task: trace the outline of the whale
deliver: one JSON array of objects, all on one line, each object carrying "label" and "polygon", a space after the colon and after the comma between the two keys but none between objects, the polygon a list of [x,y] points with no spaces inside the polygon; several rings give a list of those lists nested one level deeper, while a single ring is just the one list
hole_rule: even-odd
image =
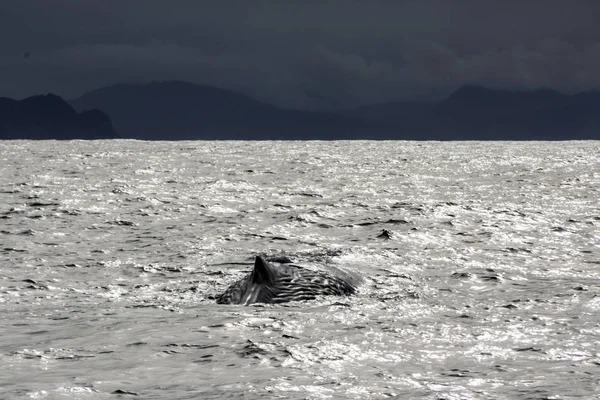
[{"label": "whale", "polygon": [[290,264],[276,266],[268,262],[262,256],[256,256],[252,271],[241,279],[230,286],[216,298],[216,304],[227,304],[248,305],[256,303],[278,304],[292,301],[313,300],[322,295],[348,296],[355,293],[363,280],[361,276],[335,267],[329,267],[325,270],[313,270]]}]

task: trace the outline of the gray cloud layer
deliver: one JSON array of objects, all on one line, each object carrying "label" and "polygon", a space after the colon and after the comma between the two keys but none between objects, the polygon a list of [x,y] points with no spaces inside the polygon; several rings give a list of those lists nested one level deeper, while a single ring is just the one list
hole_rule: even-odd
[{"label": "gray cloud layer", "polygon": [[[16,97],[51,91],[70,98],[97,87],[118,82],[144,82],[152,80],[183,80],[238,89],[273,102],[300,107],[351,105],[371,102],[442,95],[465,82],[495,87],[527,88],[550,87],[569,92],[600,88],[600,28],[600,1],[541,0],[503,1],[498,0],[316,1],[221,1],[183,0],[169,2],[158,0],[3,0],[0,6],[0,95]],[[31,58],[23,57],[24,52],[31,52]]]}]

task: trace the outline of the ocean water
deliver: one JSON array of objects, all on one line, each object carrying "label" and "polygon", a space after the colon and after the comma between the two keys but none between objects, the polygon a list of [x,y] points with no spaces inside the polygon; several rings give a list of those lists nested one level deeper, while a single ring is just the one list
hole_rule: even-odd
[{"label": "ocean water", "polygon": [[[429,399],[593,399],[600,393],[600,142],[147,142],[118,140],[53,142],[0,141],[0,399],[199,399],[243,398],[342,399],[416,398]],[[256,254],[285,255],[303,267],[338,266],[361,273],[366,281],[354,297],[322,297],[314,301],[252,306],[216,305],[213,298],[248,271]],[[385,229],[392,233],[389,241],[377,237]]]}]

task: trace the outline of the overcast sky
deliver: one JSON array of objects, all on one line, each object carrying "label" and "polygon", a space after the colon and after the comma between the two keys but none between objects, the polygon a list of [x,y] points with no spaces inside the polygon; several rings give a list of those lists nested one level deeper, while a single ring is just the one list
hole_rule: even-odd
[{"label": "overcast sky", "polygon": [[76,97],[89,90],[116,83],[143,83],[155,80],[181,80],[235,89],[274,103],[296,107],[345,106],[392,100],[440,98],[462,84],[481,84],[489,87],[528,88],[548,87],[567,92],[600,89],[600,0],[395,0],[284,1],[240,0],[0,0],[0,96],[20,98],[33,94],[53,92],[68,98]]}]

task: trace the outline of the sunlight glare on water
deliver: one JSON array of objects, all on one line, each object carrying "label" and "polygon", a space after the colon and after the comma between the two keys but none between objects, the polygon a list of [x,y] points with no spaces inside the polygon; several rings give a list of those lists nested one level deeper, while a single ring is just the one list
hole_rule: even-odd
[{"label": "sunlight glare on water", "polygon": [[[0,141],[0,398],[50,399],[141,398],[312,398],[543,399],[594,398],[600,390],[600,142],[148,142],[115,140],[58,142]],[[275,305],[232,306],[215,304],[215,297],[250,270],[256,254],[284,255],[303,267],[338,266],[360,273],[366,280],[357,295]],[[378,237],[385,228],[391,239]]]}]

